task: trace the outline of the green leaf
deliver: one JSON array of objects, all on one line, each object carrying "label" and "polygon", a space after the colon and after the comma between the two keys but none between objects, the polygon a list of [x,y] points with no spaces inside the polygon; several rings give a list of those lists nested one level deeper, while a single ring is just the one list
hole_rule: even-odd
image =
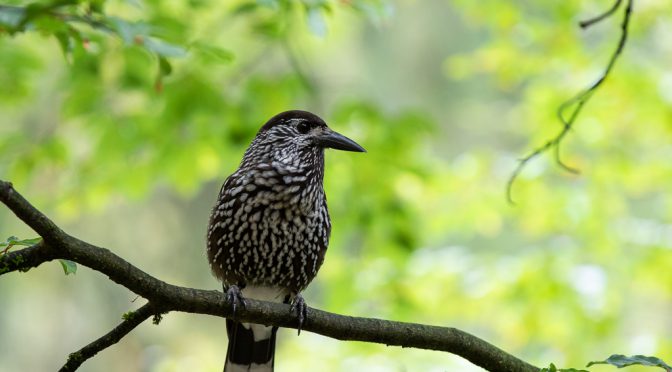
[{"label": "green leaf", "polygon": [[126,321],[131,320],[132,320],[135,315],[136,315],[135,311],[130,311],[123,314],[122,315],[122,319]]},{"label": "green leaf", "polygon": [[38,243],[42,240],[41,236],[36,238],[19,240],[14,243],[14,245],[29,246],[30,246],[34,245]]},{"label": "green leaf", "polygon": [[267,37],[274,39],[277,39],[281,37],[283,33],[283,28],[279,19],[275,18],[276,19],[268,19],[261,21],[257,23],[253,26],[255,32]]},{"label": "green leaf", "polygon": [[160,93],[163,89],[163,78],[171,74],[172,72],[172,67],[169,61],[164,56],[158,56],[159,65],[159,69],[155,83],[155,89]]},{"label": "green leaf", "polygon": [[44,35],[49,35],[57,33],[64,33],[69,31],[69,27],[67,23],[60,19],[50,16],[44,15],[34,19],[33,23],[36,29]]},{"label": "green leaf", "polygon": [[205,59],[212,60],[223,63],[228,63],[232,62],[234,58],[234,54],[230,51],[222,48],[210,45],[200,42],[196,42],[190,45],[196,53],[201,56]]},{"label": "green leaf", "polygon": [[74,274],[76,274],[77,268],[77,266],[75,262],[69,260],[61,259],[59,261],[64,271],[65,275]]},{"label": "green leaf", "polygon": [[165,57],[161,56],[159,56],[159,72],[161,77],[169,76],[172,72],[172,67],[170,63]]},{"label": "green leaf", "polygon": [[0,243],[0,248],[7,247],[5,246],[15,245],[12,243],[18,239],[18,238],[14,236],[9,236],[11,237],[7,238],[6,242],[4,242]]},{"label": "green leaf", "polygon": [[183,47],[168,43],[164,41],[153,38],[146,38],[144,41],[144,46],[149,50],[155,53],[160,56],[167,57],[183,57],[187,55],[187,51]]},{"label": "green leaf", "polygon": [[150,27],[146,24],[138,22],[129,22],[120,18],[114,17],[109,17],[109,19],[113,25],[120,37],[123,39],[126,44],[134,44],[138,43],[138,40],[144,40],[150,31]]},{"label": "green leaf", "polygon": [[548,368],[544,368],[539,372],[557,372],[557,368],[556,367],[552,362]]},{"label": "green leaf", "polygon": [[58,41],[64,56],[65,57],[67,58],[70,53],[70,38],[67,32],[55,32],[53,35]]},{"label": "green leaf", "polygon": [[589,372],[589,371],[581,369],[568,368],[566,369],[558,369],[552,362],[548,368],[544,368],[539,372]]},{"label": "green leaf", "polygon": [[237,6],[232,10],[232,14],[235,15],[241,15],[251,13],[257,10],[259,4],[255,2],[247,2]]},{"label": "green leaf", "polygon": [[11,237],[7,238],[5,242],[0,242],[0,248],[6,248],[4,247],[10,248],[13,246],[31,246],[40,242],[42,239],[41,237],[29,239],[20,239],[15,236],[9,236]]},{"label": "green leaf", "polygon": [[636,355],[628,357],[624,355],[615,354],[603,361],[593,361],[587,364],[587,367],[598,364],[608,364],[622,368],[633,365],[652,366],[656,366],[662,368],[668,372],[672,372],[672,367],[660,359],[656,357],[647,356],[641,355]]},{"label": "green leaf", "polygon": [[88,10],[94,13],[102,13],[104,8],[104,4],[106,0],[92,0],[88,2],[89,8]]}]

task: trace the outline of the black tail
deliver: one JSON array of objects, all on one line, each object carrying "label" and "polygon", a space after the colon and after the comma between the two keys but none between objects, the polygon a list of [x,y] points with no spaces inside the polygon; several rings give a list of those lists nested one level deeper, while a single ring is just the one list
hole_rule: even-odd
[{"label": "black tail", "polygon": [[[245,324],[237,322],[233,320],[227,319],[226,323],[228,338],[228,344],[226,360],[224,368],[224,372],[241,372],[245,371],[264,372],[268,372],[273,371],[277,327],[269,327],[253,324]],[[255,342],[255,332],[257,335]]]}]

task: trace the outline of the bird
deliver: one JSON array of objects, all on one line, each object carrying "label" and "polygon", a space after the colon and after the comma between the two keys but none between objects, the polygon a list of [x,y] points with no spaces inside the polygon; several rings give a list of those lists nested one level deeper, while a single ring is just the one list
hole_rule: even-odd
[{"label": "bird", "polygon": [[[274,115],[261,127],[245,152],[237,170],[224,181],[212,210],[207,231],[207,255],[211,270],[215,277],[222,281],[226,301],[232,304],[234,315],[237,307],[245,306],[245,298],[291,304],[291,312],[296,312],[300,330],[306,316],[306,305],[301,293],[315,277],[324,260],[331,232],[331,222],[323,185],[325,148],[355,152],[367,152],[364,148],[352,140],[330,129],[320,117],[307,111],[291,110]],[[250,371],[261,372],[273,371],[277,327],[237,322],[232,319],[226,319],[228,343],[224,372]]]}]

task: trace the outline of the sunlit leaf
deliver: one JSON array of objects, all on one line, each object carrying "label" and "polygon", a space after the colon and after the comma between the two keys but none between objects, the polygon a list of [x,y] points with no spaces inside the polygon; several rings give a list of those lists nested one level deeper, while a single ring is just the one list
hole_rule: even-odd
[{"label": "sunlit leaf", "polygon": [[206,58],[217,62],[224,63],[228,63],[233,61],[235,56],[232,52],[223,48],[216,46],[200,42],[196,42],[191,45],[191,48],[198,54]]},{"label": "sunlit leaf", "polygon": [[660,367],[661,368],[668,372],[672,371],[672,367],[666,363],[662,360],[656,357],[640,355],[626,356],[625,355],[615,354],[603,361],[593,361],[587,364],[587,368],[593,365],[603,364],[607,364],[615,366],[619,368],[623,368],[629,366],[636,365]]},{"label": "sunlit leaf", "polygon": [[176,45],[154,38],[145,38],[144,41],[144,46],[149,50],[154,52],[160,56],[165,57],[183,57],[187,55],[186,49],[180,46]]},{"label": "sunlit leaf", "polygon": [[0,248],[15,246],[31,246],[36,244],[40,242],[42,239],[41,237],[29,239],[20,239],[14,236],[9,236],[11,237],[7,238],[5,242],[0,242]]}]

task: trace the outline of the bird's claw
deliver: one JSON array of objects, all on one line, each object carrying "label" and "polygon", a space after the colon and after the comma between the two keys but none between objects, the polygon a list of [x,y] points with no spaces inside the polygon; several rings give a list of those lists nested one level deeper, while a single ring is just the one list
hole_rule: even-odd
[{"label": "bird's claw", "polygon": [[235,316],[238,307],[241,306],[244,308],[246,307],[246,302],[239,287],[235,285],[231,285],[226,289],[225,294],[226,301],[232,305],[232,315]]},{"label": "bird's claw", "polygon": [[298,320],[297,334],[300,335],[301,330],[305,320],[307,316],[307,307],[305,301],[301,295],[297,294],[292,301],[290,308],[290,312],[296,312]]}]

